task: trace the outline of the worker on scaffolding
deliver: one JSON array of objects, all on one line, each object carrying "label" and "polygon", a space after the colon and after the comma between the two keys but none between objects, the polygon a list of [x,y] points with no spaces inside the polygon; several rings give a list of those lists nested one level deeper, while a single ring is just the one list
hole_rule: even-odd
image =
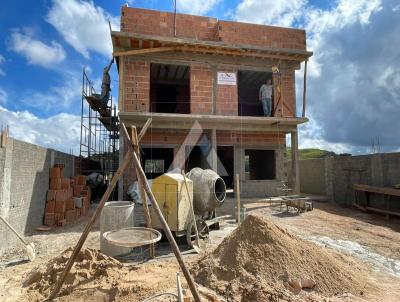
[{"label": "worker on scaffolding", "polygon": [[114,57],[110,62],[108,66],[104,67],[103,74],[101,89],[101,93],[99,96],[99,98],[105,106],[107,106],[110,96],[111,86],[110,88],[111,81],[109,73],[109,71],[114,61]]},{"label": "worker on scaffolding", "polygon": [[267,79],[265,83],[260,87],[259,94],[259,100],[261,101],[263,110],[264,116],[271,116],[272,102],[272,96],[273,90],[272,83],[271,79]]}]

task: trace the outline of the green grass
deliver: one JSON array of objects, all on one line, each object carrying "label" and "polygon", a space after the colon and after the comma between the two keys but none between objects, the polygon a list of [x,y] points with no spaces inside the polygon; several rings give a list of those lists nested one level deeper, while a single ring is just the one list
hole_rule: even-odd
[{"label": "green grass", "polygon": [[[329,151],[313,148],[309,148],[311,149],[300,149],[299,152],[299,158],[302,159],[325,158],[324,157],[336,155],[334,154],[336,153]],[[289,160],[291,157],[291,150],[292,149],[288,148],[287,153]]]}]

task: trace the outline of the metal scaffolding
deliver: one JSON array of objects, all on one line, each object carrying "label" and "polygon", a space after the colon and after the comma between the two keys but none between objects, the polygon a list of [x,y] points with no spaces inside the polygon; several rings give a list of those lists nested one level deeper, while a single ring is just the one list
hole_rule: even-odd
[{"label": "metal scaffolding", "polygon": [[96,161],[100,163],[100,170],[83,172],[99,172],[106,176],[111,177],[118,168],[119,131],[119,120],[116,107],[111,96],[107,104],[105,104],[95,96],[95,90],[92,83],[87,75],[85,69],[83,69],[82,84],[81,113],[80,153],[80,156],[89,159]]}]

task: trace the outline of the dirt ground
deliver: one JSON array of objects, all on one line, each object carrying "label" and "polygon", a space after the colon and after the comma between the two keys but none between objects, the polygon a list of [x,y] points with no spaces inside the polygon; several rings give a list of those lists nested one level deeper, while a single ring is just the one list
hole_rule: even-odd
[{"label": "dirt ground", "polygon": [[[369,301],[399,301],[400,291],[400,219],[396,218],[386,219],[384,216],[369,214],[325,202],[316,201],[314,210],[300,215],[291,210],[287,213],[285,208],[281,208],[279,202],[266,200],[242,199],[242,205],[246,208],[248,213],[257,212],[287,228],[292,233],[338,252],[358,263],[366,265],[370,268],[370,281],[376,285],[376,289],[363,293],[362,299]],[[22,261],[26,257],[22,248],[13,250],[0,258],[0,301],[33,301],[21,285],[27,274],[34,268],[57,256],[67,248],[76,244],[87,220],[81,217],[76,223],[60,228],[55,228],[48,232],[36,232],[26,239],[35,243],[37,251],[37,259],[33,262]],[[160,292],[169,291],[176,292],[176,273],[178,265],[171,252],[167,242],[162,242],[157,245],[157,258],[143,263],[124,263],[128,271],[124,278],[127,293],[119,301],[141,301],[147,297]],[[220,243],[235,227],[235,221],[230,217],[222,221],[220,230],[211,232],[205,250],[210,251]],[[81,295],[82,301],[109,301],[105,294],[99,289],[95,290],[87,288],[85,295]],[[99,250],[99,230],[97,225],[87,239],[85,246]],[[234,215],[235,198],[228,198],[222,208],[218,209],[218,215]],[[180,246],[186,261],[191,262],[195,261],[199,256],[187,247],[184,240],[180,240]],[[57,299],[58,301],[77,300],[72,297],[66,296]],[[135,216],[141,216],[141,211],[137,210]]]}]

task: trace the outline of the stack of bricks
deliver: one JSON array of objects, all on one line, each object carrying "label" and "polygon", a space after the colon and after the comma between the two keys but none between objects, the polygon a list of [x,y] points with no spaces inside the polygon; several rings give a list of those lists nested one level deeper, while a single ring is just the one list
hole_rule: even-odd
[{"label": "stack of bricks", "polygon": [[48,226],[58,225],[59,226],[63,226],[67,223],[75,221],[79,217],[86,214],[90,204],[90,190],[86,185],[86,176],[80,175],[73,178],[75,179],[64,178],[64,165],[56,165],[49,170],[50,182],[50,186],[47,194],[45,210],[44,224]]},{"label": "stack of bricks", "polygon": [[83,215],[82,216],[86,214],[90,206],[91,194],[91,189],[86,184],[86,176],[84,175],[76,175],[72,181],[73,194],[73,198],[76,206],[80,205],[79,209],[80,211],[79,215]]}]

